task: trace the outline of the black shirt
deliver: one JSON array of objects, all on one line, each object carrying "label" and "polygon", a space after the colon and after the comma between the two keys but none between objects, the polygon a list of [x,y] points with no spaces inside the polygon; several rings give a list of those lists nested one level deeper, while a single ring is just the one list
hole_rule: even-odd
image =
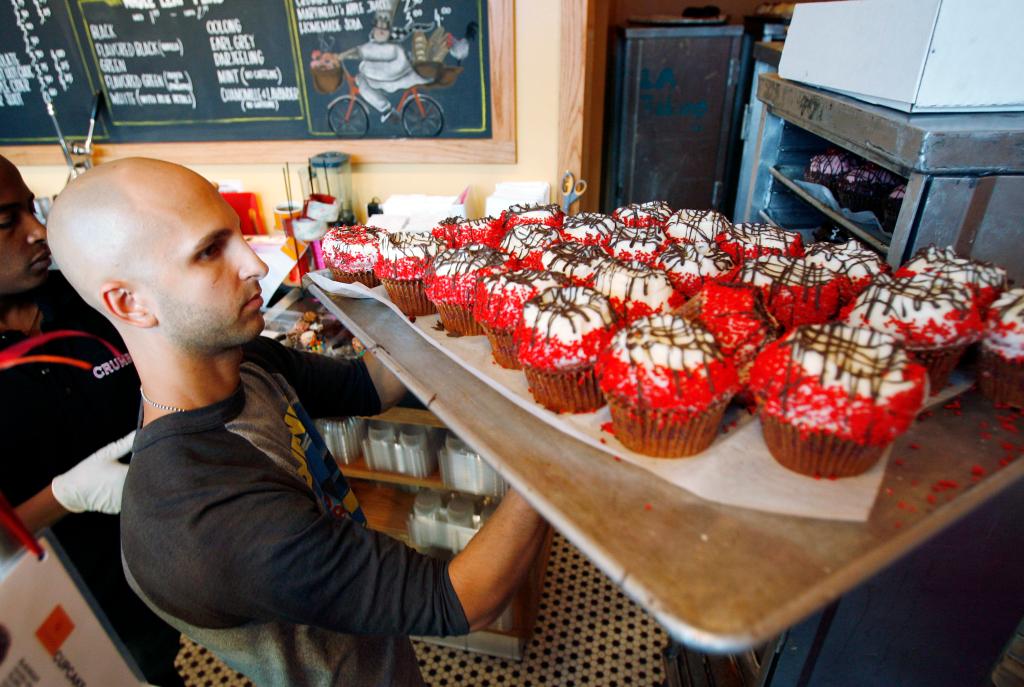
[{"label": "black shirt", "polygon": [[[117,330],[103,317],[83,301],[60,273],[54,272],[45,283],[27,295],[41,308],[43,334],[65,329],[86,332],[103,340],[80,337],[59,338],[29,351],[25,354],[59,356],[87,362],[89,370],[56,363],[27,363],[0,371],[0,491],[16,506],[48,486],[53,479],[99,449],[131,432],[136,426],[139,410],[139,378]],[[179,634],[155,617],[130,591],[120,565],[119,520],[117,515],[82,513],[67,516],[52,528],[88,587],[149,680],[157,684],[180,684],[173,667]],[[0,332],[0,350],[5,350],[28,339],[21,331]],[[103,341],[122,354],[114,354]]]}]

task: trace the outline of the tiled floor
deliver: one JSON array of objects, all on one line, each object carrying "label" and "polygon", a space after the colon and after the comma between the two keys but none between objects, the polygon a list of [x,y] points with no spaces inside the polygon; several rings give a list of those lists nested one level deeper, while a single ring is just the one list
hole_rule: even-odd
[{"label": "tiled floor", "polygon": [[[660,655],[668,636],[646,613],[619,592],[611,582],[562,537],[555,534],[535,633],[522,661],[518,662],[417,642],[415,646],[424,680],[430,686],[469,685],[491,686],[616,685],[660,685],[663,679]],[[199,687],[240,687],[251,684],[242,676],[228,669],[206,650],[184,638],[177,665],[188,685]]]}]

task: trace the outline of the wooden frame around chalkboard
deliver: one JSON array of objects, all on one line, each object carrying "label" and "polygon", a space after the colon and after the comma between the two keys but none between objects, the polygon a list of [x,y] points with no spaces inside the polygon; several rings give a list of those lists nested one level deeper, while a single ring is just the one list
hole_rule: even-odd
[{"label": "wooden frame around chalkboard", "polygon": [[[488,0],[492,137],[488,139],[331,139],[358,163],[481,163],[499,164],[516,162],[514,0]],[[324,151],[327,140],[262,140],[256,141],[143,143],[95,144],[94,160],[98,163],[120,158],[137,156],[152,157],[185,164],[263,163],[304,162],[310,157]],[[59,145],[54,144],[19,146],[0,146],[0,153],[16,164],[40,165],[65,163]]]}]

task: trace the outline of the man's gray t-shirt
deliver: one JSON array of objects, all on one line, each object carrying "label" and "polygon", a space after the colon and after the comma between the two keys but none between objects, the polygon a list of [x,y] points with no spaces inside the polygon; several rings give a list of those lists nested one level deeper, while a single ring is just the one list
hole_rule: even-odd
[{"label": "man's gray t-shirt", "polygon": [[138,430],[123,497],[122,546],[126,576],[143,599],[171,624],[211,650],[258,685],[420,685],[419,673],[407,634],[464,634],[470,629],[444,563],[421,555],[395,540],[364,528],[361,510],[312,423],[310,417],[377,414],[381,406],[365,366],[297,353],[262,338],[247,347],[239,388],[231,397],[208,407],[165,416]]}]

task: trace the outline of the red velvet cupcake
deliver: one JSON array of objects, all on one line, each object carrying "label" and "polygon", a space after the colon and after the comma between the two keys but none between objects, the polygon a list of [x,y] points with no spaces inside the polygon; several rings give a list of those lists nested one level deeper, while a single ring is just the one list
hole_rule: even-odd
[{"label": "red velvet cupcake", "polygon": [[610,216],[598,213],[591,213],[587,212],[565,217],[561,230],[563,240],[591,245],[608,246],[615,232],[623,225]]},{"label": "red velvet cupcake", "polygon": [[589,245],[572,242],[561,242],[548,247],[541,256],[541,265],[543,269],[564,274],[575,284],[585,286],[592,286],[598,271],[612,261],[606,250],[596,245]]},{"label": "red velvet cupcake", "polygon": [[803,245],[801,235],[797,232],[787,231],[769,224],[749,223],[735,224],[716,238],[720,248],[730,255],[734,262],[738,264],[747,259],[756,258],[763,255],[784,255],[790,257],[799,257],[803,255]]},{"label": "red velvet cupcake", "polygon": [[841,149],[831,148],[824,153],[812,156],[803,177],[806,181],[824,186],[835,194],[839,184],[847,174],[860,163],[857,157]]},{"label": "red velvet cupcake", "polygon": [[618,332],[598,360],[597,369],[601,387],[609,404],[615,436],[628,448],[646,455],[661,457],[688,456],[701,452],[713,442],[726,407],[739,385],[734,365],[722,355],[712,334],[699,324],[674,315],[656,315],[639,319]]},{"label": "red velvet cupcake", "polygon": [[758,357],[751,373],[750,386],[758,400],[765,440],[770,452],[781,465],[801,474],[842,477],[860,474],[871,468],[895,438],[907,430],[922,405],[927,392],[926,369],[912,361],[896,338],[873,330],[831,323],[799,327],[781,340],[768,346]]},{"label": "red velvet cupcake", "polygon": [[719,250],[715,244],[700,243],[696,244],[679,243],[669,245],[659,254],[656,266],[667,273],[675,289],[687,298],[695,296],[707,281],[719,277],[733,268],[732,261],[724,251]]},{"label": "red velvet cupcake", "polygon": [[506,231],[510,230],[520,224],[542,224],[559,230],[563,226],[564,214],[561,208],[556,203],[547,205],[513,205],[502,213],[501,220]]},{"label": "red velvet cupcake", "polygon": [[665,201],[650,201],[643,203],[633,203],[617,209],[613,212],[613,217],[627,227],[656,227],[663,228],[671,216],[673,211]]},{"label": "red velvet cupcake", "polygon": [[897,270],[895,276],[899,278],[943,279],[966,285],[975,293],[979,310],[984,313],[1006,288],[1008,283],[1006,271],[998,266],[961,257],[951,247],[941,248],[929,246],[918,251],[910,261]]},{"label": "red velvet cupcake", "polygon": [[532,224],[518,224],[511,228],[500,243],[499,248],[510,255],[516,268],[541,269],[541,257],[547,248],[561,241],[561,235],[559,230],[544,224]]},{"label": "red velvet cupcake", "polygon": [[484,331],[491,345],[493,358],[498,365],[510,369],[521,369],[516,352],[513,338],[514,330],[522,314],[524,303],[548,288],[570,286],[569,278],[562,274],[541,270],[525,269],[494,274],[481,278],[477,283],[473,315]]},{"label": "red velvet cupcake", "polygon": [[380,231],[373,227],[353,226],[334,228],[328,231],[321,242],[325,262],[335,280],[344,283],[360,282],[371,289],[380,283],[373,271],[374,267],[380,255],[379,249]]},{"label": "red velvet cupcake", "polygon": [[827,269],[846,278],[841,295],[842,304],[850,302],[869,285],[875,275],[888,272],[888,265],[882,261],[878,254],[866,248],[854,239],[850,239],[846,243],[840,244],[825,242],[814,243],[807,247],[804,258],[807,262]]},{"label": "red velvet cupcake", "polygon": [[629,321],[650,315],[669,312],[683,305],[686,297],[676,292],[668,275],[663,271],[638,262],[624,262],[613,260],[600,269],[595,279],[594,288],[609,298],[613,308],[622,319]]},{"label": "red velvet cupcake", "polygon": [[714,244],[719,236],[728,230],[733,226],[725,216],[714,210],[700,210],[682,209],[675,212],[669,219],[665,227],[665,232],[669,241],[677,243],[698,244]]},{"label": "red velvet cupcake", "polygon": [[941,389],[968,346],[982,338],[984,324],[971,288],[965,285],[944,280],[897,279],[881,273],[842,313],[843,320],[854,326],[866,327],[889,334],[902,343],[913,358],[927,367],[933,393]]},{"label": "red velvet cupcake", "polygon": [[598,356],[608,344],[618,327],[616,317],[608,299],[592,289],[576,286],[564,288],[549,288],[526,303],[514,335],[518,356],[535,400],[548,409],[557,412],[581,413],[595,410],[606,404],[594,370]]},{"label": "red velvet cupcake", "polygon": [[983,394],[997,403],[1002,403],[1024,409],[1024,287],[1005,291],[990,308],[986,322],[985,338],[982,342],[978,379],[979,387]]},{"label": "red velvet cupcake", "polygon": [[437,308],[442,323],[448,332],[459,335],[478,335],[484,333],[473,317],[477,279],[504,269],[509,257],[499,250],[479,244],[472,244],[462,248],[446,250],[438,254],[426,270],[423,278],[426,295]]},{"label": "red velvet cupcake", "polygon": [[412,316],[432,314],[437,311],[424,292],[423,277],[426,269],[436,254],[444,249],[444,244],[430,234],[413,232],[396,232],[380,236],[380,257],[374,267],[374,273],[384,286],[391,299],[406,316]]},{"label": "red velvet cupcake", "polygon": [[801,325],[827,322],[835,317],[840,307],[840,294],[848,291],[847,280],[831,271],[808,262],[801,258],[790,258],[779,255],[766,255],[746,262],[722,280],[748,284],[761,290],[766,306],[776,320],[787,330]]},{"label": "red velvet cupcake", "polygon": [[732,359],[737,369],[741,384],[746,384],[753,361],[764,346],[777,339],[781,332],[781,327],[767,310],[760,290],[743,284],[708,282],[679,312],[683,316],[701,323],[714,335],[720,349],[726,357]]},{"label": "red velvet cupcake", "polygon": [[459,217],[452,217],[441,221],[432,231],[434,237],[443,242],[449,248],[458,248],[472,244],[480,244],[497,248],[505,233],[502,220],[491,217],[487,217],[471,220]]},{"label": "red velvet cupcake", "polygon": [[658,255],[667,244],[667,240],[663,230],[655,225],[648,227],[624,227],[615,233],[606,248],[611,255],[617,259],[626,262],[639,262],[649,265],[655,265]]}]

